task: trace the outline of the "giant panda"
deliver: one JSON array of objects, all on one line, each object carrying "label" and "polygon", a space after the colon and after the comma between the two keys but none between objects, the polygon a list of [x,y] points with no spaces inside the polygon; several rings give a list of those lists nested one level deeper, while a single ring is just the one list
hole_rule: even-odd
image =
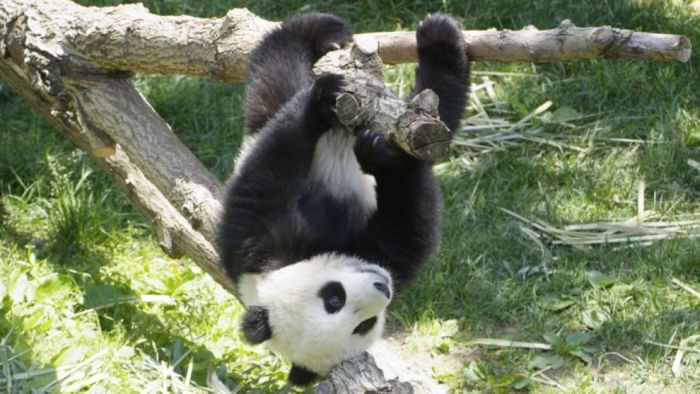
[{"label": "giant panda", "polygon": [[[218,236],[222,265],[236,284],[237,292],[246,309],[242,321],[243,335],[254,344],[266,342],[269,348],[291,360],[290,383],[303,386],[328,373],[337,363],[364,352],[381,334],[387,307],[394,295],[406,285],[435,250],[440,238],[442,199],[429,162],[418,160],[395,147],[384,135],[374,130],[331,129],[339,123],[334,112],[335,99],[345,86],[342,76],[332,74],[312,75],[313,64],[327,52],[352,42],[352,29],[343,20],[328,14],[305,14],[285,22],[265,36],[251,55],[246,90],[245,142],[228,188]],[[417,29],[418,65],[415,88],[411,96],[430,88],[439,96],[439,116],[454,131],[463,115],[468,93],[469,68],[460,24],[446,15],[429,15]]]}]

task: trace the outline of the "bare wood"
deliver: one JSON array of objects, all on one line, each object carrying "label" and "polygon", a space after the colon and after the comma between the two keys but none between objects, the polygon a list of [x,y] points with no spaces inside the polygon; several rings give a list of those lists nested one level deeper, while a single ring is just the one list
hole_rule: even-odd
[{"label": "bare wood", "polygon": [[187,256],[231,293],[235,290],[232,282],[225,274],[218,264],[218,254],[212,242],[195,229],[170,202],[166,196],[146,177],[140,169],[131,162],[126,154],[117,146],[114,154],[106,158],[91,154],[89,135],[93,132],[86,124],[78,121],[75,109],[67,110],[70,106],[66,92],[54,90],[55,96],[49,90],[41,91],[41,87],[33,83],[26,71],[6,59],[0,59],[0,79],[7,84],[27,102],[47,119],[75,145],[90,154],[93,160],[129,198],[134,205],[148,218],[152,221],[161,248],[170,256],[177,257]]},{"label": "bare wood", "polygon": [[255,16],[246,9],[233,9],[223,18],[199,18],[188,16],[162,16],[151,14],[142,4],[130,4],[113,7],[84,7],[67,0],[3,0],[0,5],[0,36],[18,22],[49,20],[53,23],[42,25],[48,36],[55,33],[62,40],[54,40],[54,44],[69,50],[66,55],[87,60],[102,69],[128,70],[150,74],[170,74],[187,75],[233,81],[242,81],[245,77],[248,56],[261,36],[277,24]]},{"label": "bare wood", "polygon": [[[0,21],[18,22],[13,16],[25,15],[34,19],[51,17],[57,23],[45,26],[64,37],[68,47],[77,54],[100,68],[130,70],[150,74],[172,74],[187,75],[231,81],[244,80],[248,56],[262,35],[277,24],[257,17],[245,9],[233,9],[223,18],[199,18],[187,16],[159,16],[151,14],[143,5],[136,4],[97,8],[80,6],[68,0],[4,0],[0,5]],[[609,27],[576,27],[566,19],[555,29],[540,31],[531,26],[517,31],[504,30],[464,31],[470,59],[476,61],[514,62],[519,61],[554,62],[598,58],[622,58],[687,61],[691,53],[691,43],[687,37],[680,35],[646,33]],[[374,38],[378,43],[380,55],[386,64],[416,62],[415,38],[413,32],[360,33],[357,40],[361,42],[367,37]],[[60,31],[60,26],[75,26],[70,31]],[[13,26],[0,25],[0,31],[5,31]]]},{"label": "bare wood", "polygon": [[193,261],[216,281],[233,294],[235,287],[233,283],[218,264],[219,256],[214,244],[194,228],[190,224],[171,203],[168,199],[140,170],[120,148],[116,153],[107,158],[92,157],[97,165],[111,177],[114,182],[130,199],[143,215],[151,219],[161,248],[171,257],[181,257],[186,256]]},{"label": "bare wood", "polygon": [[[647,33],[605,26],[597,27],[578,27],[568,20],[563,20],[556,29],[539,30],[531,26],[516,31],[491,29],[484,31],[463,31],[470,61],[515,62],[561,62],[586,59],[635,59],[688,62],[692,51],[691,41],[682,35]],[[373,38],[379,42],[379,53],[386,64],[395,64],[416,62],[416,47],[415,34],[411,32],[387,32],[359,34],[362,39]]]},{"label": "bare wood", "polygon": [[78,6],[64,0],[42,2],[41,6],[31,1],[3,1],[0,6],[0,33],[7,32],[7,37],[0,36],[0,52],[9,55],[8,64],[16,69],[41,99],[50,103],[47,116],[61,118],[68,128],[79,133],[70,140],[80,139],[78,146],[96,156],[105,157],[116,151],[115,144],[118,143],[145,174],[184,216],[194,228],[198,229],[213,245],[215,237],[216,218],[221,209],[221,184],[194,156],[179,140],[172,131],[127,79],[128,73],[103,70],[95,67],[75,53],[68,43],[71,35],[85,27],[75,23],[91,24],[84,19],[61,13],[60,7],[65,6],[69,11]]},{"label": "bare wood", "polygon": [[368,38],[347,48],[330,52],[318,61],[314,68],[316,74],[332,72],[343,74],[349,82],[338,99],[336,105],[336,112],[341,123],[349,130],[370,129],[386,133],[392,142],[408,153],[420,159],[436,162],[445,158],[449,151],[452,133],[446,125],[438,118],[438,96],[428,88],[408,103],[399,99],[385,86],[382,70],[383,63],[376,51],[378,47],[372,39]]},{"label": "bare wood", "polygon": [[[124,150],[135,164],[184,216],[194,228],[201,232],[210,242],[215,243],[216,221],[222,209],[220,199],[222,185],[180,141],[166,122],[160,117],[129,80],[116,78],[64,78],[65,85],[80,109],[81,118],[86,119],[93,130],[106,134]],[[93,150],[94,155],[100,155]]]}]

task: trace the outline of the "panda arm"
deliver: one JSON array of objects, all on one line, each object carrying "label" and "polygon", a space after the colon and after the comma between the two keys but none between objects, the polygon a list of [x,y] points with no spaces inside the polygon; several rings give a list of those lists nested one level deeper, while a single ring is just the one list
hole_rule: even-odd
[{"label": "panda arm", "polygon": [[342,46],[352,40],[352,31],[347,23],[333,15],[312,13],[299,16],[284,23],[267,34],[253,52],[250,59],[246,89],[246,131],[253,133],[257,132],[274,116],[285,103],[299,91],[313,82],[312,67],[317,60],[331,49]]},{"label": "panda arm", "polygon": [[[337,121],[332,109],[336,98],[343,85],[342,77],[331,73],[318,78],[311,87],[301,91],[285,104],[261,131],[257,141],[230,183],[219,234],[219,243],[224,266],[235,279],[240,273],[265,269],[264,264],[275,263],[271,259],[278,256],[271,251],[280,251],[279,241],[287,242],[302,235],[303,229],[295,215],[294,203],[299,195],[300,189],[308,175],[316,144],[321,135]],[[279,238],[281,233],[287,234],[285,239]]]},{"label": "panda arm", "polygon": [[377,210],[370,218],[365,229],[354,238],[348,253],[353,253],[366,260],[378,263],[391,271],[398,288],[413,278],[417,270],[431,255],[439,243],[441,224],[441,197],[439,187],[432,172],[430,163],[413,158],[391,144],[380,133],[366,132],[359,136],[355,148],[356,155],[364,171],[373,175],[376,180]]},{"label": "panda arm", "polygon": [[[381,133],[366,131],[358,136],[355,151],[358,161],[365,172],[373,175],[376,179],[377,211],[369,220],[366,230],[357,237],[353,245],[354,251],[370,261],[376,261],[391,270],[400,287],[413,277],[420,265],[428,259],[439,243],[442,205],[440,191],[429,163],[415,159],[389,143]],[[469,83],[469,66],[460,24],[448,15],[436,14],[427,17],[416,31],[419,65],[416,72],[416,86],[408,99],[425,89],[432,89],[439,97],[439,116],[452,131],[458,127],[466,105]]]}]

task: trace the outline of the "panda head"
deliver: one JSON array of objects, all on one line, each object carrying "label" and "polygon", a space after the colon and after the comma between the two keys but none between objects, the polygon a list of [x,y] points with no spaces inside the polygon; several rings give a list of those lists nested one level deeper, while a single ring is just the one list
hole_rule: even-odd
[{"label": "panda head", "polygon": [[393,288],[390,275],[385,269],[356,258],[337,254],[324,254],[263,274],[244,274],[239,283],[239,293],[247,306],[243,321],[243,332],[246,338],[254,344],[265,342],[269,348],[289,359],[293,364],[288,378],[292,384],[307,385],[319,375],[326,375],[337,363],[362,353],[380,336],[384,325],[385,311],[391,300]]}]

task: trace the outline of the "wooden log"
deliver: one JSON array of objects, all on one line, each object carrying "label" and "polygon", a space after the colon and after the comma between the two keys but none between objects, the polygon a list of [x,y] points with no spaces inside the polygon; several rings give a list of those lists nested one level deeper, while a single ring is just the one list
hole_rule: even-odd
[{"label": "wooden log", "polygon": [[[539,30],[533,26],[528,26],[520,30],[505,30],[489,29],[485,31],[463,31],[464,37],[467,44],[467,55],[471,61],[512,62],[534,62],[538,63],[559,62],[588,59],[628,59],[688,62],[692,52],[692,45],[689,39],[682,35],[650,33],[640,32],[608,26],[592,27],[577,27],[569,20],[564,20],[555,29]],[[382,32],[361,34],[362,39],[369,38],[379,41],[379,53],[385,64],[398,64],[416,61],[416,46],[415,35],[411,32]]]},{"label": "wooden log", "polygon": [[[83,7],[68,0],[4,0],[0,5],[0,31],[13,30],[13,25],[22,25],[29,18],[36,20],[50,17],[55,21],[43,27],[65,36],[67,46],[81,57],[102,69],[128,70],[150,74],[170,74],[187,75],[231,81],[242,81],[245,77],[248,56],[262,35],[277,24],[258,17],[244,9],[232,9],[222,18],[199,18],[188,16],[160,16],[152,14],[140,4],[130,4],[113,7]],[[619,58],[687,61],[691,54],[691,43],[687,37],[681,35],[638,32],[608,26],[594,27],[577,27],[566,19],[556,29],[540,30],[530,26],[516,31],[494,29],[464,32],[469,58],[474,61],[516,62],[520,61],[543,62],[556,62],[600,58]],[[414,32],[380,32],[359,34],[357,40],[371,38],[377,41],[380,55],[386,64],[413,62],[417,60]],[[63,30],[60,26],[74,26],[73,30]]]}]

